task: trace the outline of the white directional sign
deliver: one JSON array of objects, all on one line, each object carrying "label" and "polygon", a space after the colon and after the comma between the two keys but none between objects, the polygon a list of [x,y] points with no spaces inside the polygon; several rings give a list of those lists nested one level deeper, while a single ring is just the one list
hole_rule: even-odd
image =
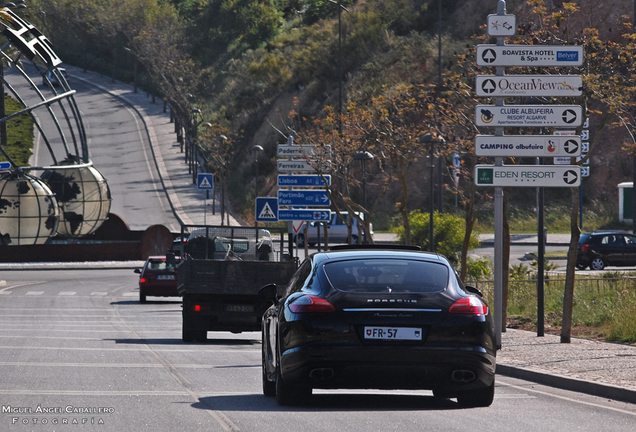
[{"label": "white directional sign", "polygon": [[277,148],[277,155],[285,157],[302,157],[327,154],[330,154],[331,149],[331,145],[321,146],[320,147],[309,145],[279,145]]},{"label": "white directional sign", "polygon": [[[295,171],[298,172],[315,172],[317,171],[315,167],[317,163],[316,161],[292,160],[279,160],[277,164],[278,164],[278,171],[283,172]],[[322,170],[324,171],[328,171],[328,167]],[[327,164],[331,161],[326,161],[325,164]]]},{"label": "white directional sign", "polygon": [[475,165],[475,185],[480,186],[509,187],[578,187],[581,182],[581,170],[579,166],[573,165],[509,165],[505,166],[481,165]]},{"label": "white directional sign", "polygon": [[578,105],[506,105],[502,106],[486,105],[477,105],[475,109],[476,122],[477,126],[526,127],[576,127],[581,125],[583,121],[582,108]]},{"label": "white directional sign", "polygon": [[508,14],[504,15],[490,14],[492,15],[488,15],[487,27],[489,36],[498,37],[514,36],[516,32],[516,16]]},{"label": "white directional sign", "polygon": [[557,97],[563,97],[580,96],[582,93],[582,78],[578,75],[507,75],[503,76],[483,75],[476,76],[476,92],[477,96],[490,97],[496,97],[500,96],[505,97],[519,96],[536,97],[542,96]]},{"label": "white directional sign", "polygon": [[487,44],[482,44],[477,46],[476,56],[477,66],[516,66],[549,67],[581,66],[583,62],[583,46],[558,46],[536,45],[503,45],[503,46]]},{"label": "white directional sign", "polygon": [[477,156],[492,157],[564,157],[579,156],[581,153],[581,140],[579,136],[534,135],[506,135],[502,136],[488,135],[477,135],[475,138],[475,153]]}]

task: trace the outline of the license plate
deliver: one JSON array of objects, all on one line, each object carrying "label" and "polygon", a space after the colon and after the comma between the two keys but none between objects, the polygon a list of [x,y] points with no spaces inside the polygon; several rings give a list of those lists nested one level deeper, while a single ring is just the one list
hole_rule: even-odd
[{"label": "license plate", "polygon": [[225,310],[229,312],[254,312],[254,306],[250,305],[226,305]]},{"label": "license plate", "polygon": [[364,334],[365,339],[397,340],[410,340],[415,341],[422,340],[422,329],[420,328],[387,327],[365,327]]},{"label": "license plate", "polygon": [[159,280],[174,280],[174,275],[158,275],[157,278]]}]

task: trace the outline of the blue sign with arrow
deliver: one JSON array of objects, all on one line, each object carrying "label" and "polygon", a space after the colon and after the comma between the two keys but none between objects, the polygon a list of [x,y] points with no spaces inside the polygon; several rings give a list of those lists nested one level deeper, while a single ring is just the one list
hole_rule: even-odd
[{"label": "blue sign with arrow", "polygon": [[331,206],[331,201],[326,191],[322,190],[278,190],[278,202],[279,206]]},{"label": "blue sign with arrow", "polygon": [[9,170],[11,167],[11,163],[9,162],[0,162],[0,170]]},{"label": "blue sign with arrow", "polygon": [[279,220],[284,221],[284,220],[291,221],[330,221],[330,210],[313,210],[309,209],[307,210],[279,210],[278,213]]},{"label": "blue sign with arrow", "polygon": [[278,187],[325,187],[325,181],[327,182],[326,186],[331,186],[331,175],[324,175],[324,181],[321,175],[278,175]]}]

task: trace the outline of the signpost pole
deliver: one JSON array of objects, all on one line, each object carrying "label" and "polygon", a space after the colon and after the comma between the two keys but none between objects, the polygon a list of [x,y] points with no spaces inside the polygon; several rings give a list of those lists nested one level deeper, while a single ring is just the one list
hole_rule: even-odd
[{"label": "signpost pole", "polygon": [[[503,243],[504,189],[496,186],[494,200],[494,229],[495,233],[494,240],[494,304],[495,344],[497,349],[501,349],[502,343],[503,307]],[[506,15],[506,4],[504,0],[498,1],[498,8],[497,15]],[[504,97],[495,97],[495,104],[498,106],[504,106]],[[505,75],[505,67],[496,67],[496,75],[501,76]],[[504,132],[504,127],[495,127],[495,135],[502,136]],[[498,156],[495,160],[495,166],[503,166],[503,158]],[[505,37],[497,37],[497,45],[501,46],[505,44]]]},{"label": "signpost pole", "polygon": [[[544,337],[544,272],[545,250],[544,221],[544,188],[540,186],[537,190],[537,208],[538,240],[537,293],[537,337]],[[537,158],[537,165],[541,165],[541,158]]]}]

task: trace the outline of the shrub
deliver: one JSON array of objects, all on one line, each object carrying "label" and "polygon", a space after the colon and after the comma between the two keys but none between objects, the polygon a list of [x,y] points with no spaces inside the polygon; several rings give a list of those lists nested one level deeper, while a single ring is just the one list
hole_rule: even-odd
[{"label": "shrub", "polygon": [[[441,214],[435,211],[433,221],[435,251],[447,257],[453,264],[457,264],[464,240],[464,233],[466,232],[465,221],[459,217],[448,213]],[[430,250],[429,241],[430,214],[424,213],[420,210],[414,210],[409,214],[409,218],[411,229],[411,244],[420,246],[425,250]],[[477,235],[473,233],[470,240],[469,249],[476,249],[479,245]],[[402,243],[405,243],[404,227],[398,227],[397,232]]]}]

